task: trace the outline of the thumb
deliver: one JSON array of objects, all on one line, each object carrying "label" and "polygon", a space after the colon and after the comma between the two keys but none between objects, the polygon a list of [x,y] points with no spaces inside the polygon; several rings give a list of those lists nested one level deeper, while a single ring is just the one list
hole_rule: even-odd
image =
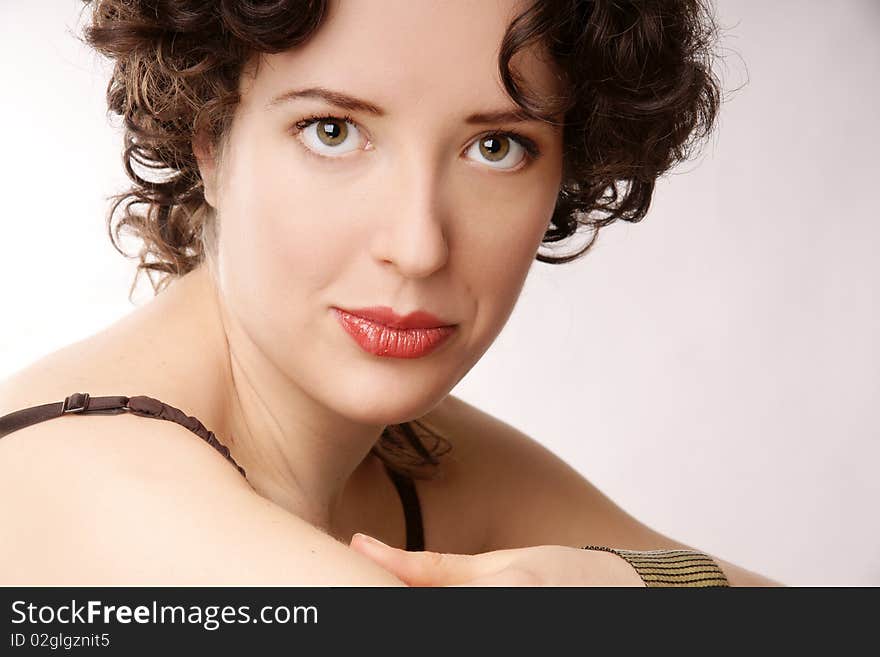
[{"label": "thumb", "polygon": [[491,559],[486,558],[490,553],[479,555],[456,554],[425,551],[409,551],[389,546],[375,538],[357,532],[352,538],[350,546],[371,559],[406,583],[411,586],[443,586],[464,583],[482,575],[499,570],[503,565],[493,564]]}]

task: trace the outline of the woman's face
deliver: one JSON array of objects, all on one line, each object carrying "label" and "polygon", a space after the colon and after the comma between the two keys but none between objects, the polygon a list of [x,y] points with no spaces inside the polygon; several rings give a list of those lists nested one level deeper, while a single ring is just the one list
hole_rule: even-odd
[{"label": "woman's face", "polygon": [[[362,0],[331,4],[328,17],[308,44],[264,58],[256,72],[250,66],[240,83],[242,96],[218,170],[202,161],[207,200],[219,212],[218,283],[223,305],[243,333],[282,374],[322,404],[357,421],[388,425],[419,417],[441,400],[480,358],[507,322],[550,220],[561,180],[562,140],[560,129],[538,122],[468,120],[469,115],[518,109],[504,92],[497,69],[498,50],[506,26],[522,4],[506,0],[479,2]],[[404,358],[368,352],[346,331],[333,308],[352,309],[385,305],[401,316],[422,309],[455,326],[446,341],[425,356]],[[519,53],[512,63],[533,90],[548,94],[560,90],[551,68],[529,52]],[[381,110],[341,106],[315,92],[295,97],[290,92],[318,88],[361,99]],[[396,334],[400,344],[419,346],[428,333],[414,334]],[[296,127],[313,115],[333,118]],[[526,139],[498,134],[513,129]],[[528,153],[531,143],[541,152],[536,158]]]}]

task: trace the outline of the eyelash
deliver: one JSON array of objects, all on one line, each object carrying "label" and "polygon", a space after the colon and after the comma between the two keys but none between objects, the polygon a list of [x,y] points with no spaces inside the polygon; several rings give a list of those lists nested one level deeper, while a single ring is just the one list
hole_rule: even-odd
[{"label": "eyelash", "polygon": [[[538,159],[541,155],[540,149],[534,141],[528,137],[514,130],[505,130],[487,133],[477,139],[485,139],[489,137],[508,137],[514,140],[522,146],[526,152],[529,159],[534,160]],[[298,131],[302,131],[310,125],[319,121],[331,119],[345,121],[357,125],[357,122],[348,114],[343,115],[315,114],[296,122],[294,125]]]}]

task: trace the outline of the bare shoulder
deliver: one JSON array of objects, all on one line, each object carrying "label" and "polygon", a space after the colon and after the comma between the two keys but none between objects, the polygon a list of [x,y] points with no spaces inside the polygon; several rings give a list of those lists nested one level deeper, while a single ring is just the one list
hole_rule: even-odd
[{"label": "bare shoulder", "polygon": [[[457,397],[449,394],[439,407],[422,419],[452,443],[453,447],[449,457],[454,488],[445,495],[456,495],[456,508],[467,508],[469,517],[477,520],[481,528],[481,551],[540,544],[572,544],[586,536],[601,538],[596,532],[607,527],[607,518],[616,515],[621,520],[625,515],[615,504],[553,452],[517,428]],[[569,495],[572,489],[578,489],[582,501],[586,493],[590,504],[580,507],[580,530],[575,529],[576,520],[569,517],[567,523],[558,522],[563,511],[556,510],[557,522],[549,522],[547,516],[554,513],[553,503],[558,497]]]},{"label": "bare shoulder", "polygon": [[[667,537],[635,518],[555,453],[524,432],[462,400],[451,395],[445,399],[436,423],[453,442],[457,458],[458,482],[469,501],[463,508],[473,509],[485,523],[482,551],[540,545],[565,545],[578,547],[590,544],[636,550],[667,549],[698,549]],[[778,582],[713,556],[734,586],[779,586]]]},{"label": "bare shoulder", "polygon": [[[544,543],[567,544],[588,544],[587,538],[598,544],[617,542],[619,547],[635,547],[619,543],[624,537],[620,530],[625,528],[628,536],[639,523],[560,457],[538,441],[510,424],[450,394],[445,402],[444,423],[446,434],[452,436],[463,481],[469,484],[468,494],[488,511],[487,520],[496,519],[486,548],[499,549]],[[559,502],[567,499],[575,501],[560,508]],[[579,515],[576,519],[570,515],[575,509]]]},{"label": "bare shoulder", "polygon": [[170,422],[150,421],[124,413],[116,416],[64,416],[26,427],[0,439],[0,518],[5,534],[16,539],[0,542],[0,584],[188,585],[199,584],[277,584],[382,586],[402,584],[399,580],[337,540],[253,492],[235,468],[185,428]]}]

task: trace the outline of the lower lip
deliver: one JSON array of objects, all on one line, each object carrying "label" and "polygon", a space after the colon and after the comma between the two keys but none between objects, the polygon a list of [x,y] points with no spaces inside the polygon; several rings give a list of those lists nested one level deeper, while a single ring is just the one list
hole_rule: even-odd
[{"label": "lower lip", "polygon": [[334,313],[342,326],[363,350],[377,356],[399,358],[419,358],[432,352],[447,340],[455,330],[456,326],[410,329],[394,328],[333,308]]}]

